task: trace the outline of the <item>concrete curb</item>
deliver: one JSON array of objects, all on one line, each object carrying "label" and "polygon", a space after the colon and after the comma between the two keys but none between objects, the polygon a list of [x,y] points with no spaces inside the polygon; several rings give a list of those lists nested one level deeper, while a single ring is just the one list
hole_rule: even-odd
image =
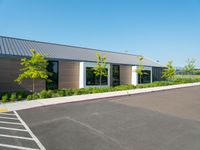
[{"label": "concrete curb", "polygon": [[196,83],[181,84],[177,85],[165,86],[149,88],[137,89],[122,91],[110,92],[102,93],[90,94],[73,96],[61,97],[45,99],[43,99],[28,101],[10,102],[11,103],[0,104],[0,108],[2,109],[6,109],[10,111],[20,110],[38,107],[47,106],[58,104],[73,102],[87,101],[89,100],[105,98],[121,96],[130,95],[140,94],[144,93],[148,93],[152,92],[168,90],[182,88],[190,87],[195,86],[200,86],[200,82]]}]

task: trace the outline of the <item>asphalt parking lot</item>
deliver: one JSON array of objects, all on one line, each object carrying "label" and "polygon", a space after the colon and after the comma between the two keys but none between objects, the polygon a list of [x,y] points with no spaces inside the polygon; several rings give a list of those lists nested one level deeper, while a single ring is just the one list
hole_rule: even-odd
[{"label": "asphalt parking lot", "polygon": [[23,119],[39,140],[47,150],[199,150],[200,148],[200,86],[187,88],[145,94],[112,98],[98,100],[85,102],[71,103],[64,104],[18,111],[19,116]]}]

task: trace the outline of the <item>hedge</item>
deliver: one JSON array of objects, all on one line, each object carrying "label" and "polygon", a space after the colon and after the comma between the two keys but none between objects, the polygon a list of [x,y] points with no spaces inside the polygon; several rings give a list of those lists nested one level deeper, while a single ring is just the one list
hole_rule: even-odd
[{"label": "hedge", "polygon": [[96,93],[100,93],[116,91],[128,90],[133,89],[144,88],[153,87],[164,86],[181,84],[185,83],[189,83],[200,82],[200,77],[192,77],[176,76],[173,80],[169,81],[163,81],[153,82],[148,84],[136,85],[138,86],[130,85],[121,85],[113,87],[92,88],[73,89],[68,89],[50,90],[42,90],[41,92],[30,94],[24,91],[16,92],[13,93],[9,92],[2,93],[0,96],[1,102],[5,103],[6,102],[13,101],[28,100],[41,99],[57,97],[69,96],[76,95],[89,94]]}]

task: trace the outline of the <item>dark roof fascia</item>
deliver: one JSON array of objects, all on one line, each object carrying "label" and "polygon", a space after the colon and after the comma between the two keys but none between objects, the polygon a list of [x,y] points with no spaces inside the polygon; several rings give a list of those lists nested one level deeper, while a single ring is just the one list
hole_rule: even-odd
[{"label": "dark roof fascia", "polygon": [[[31,58],[31,56],[29,56],[23,55],[25,56],[14,55],[4,54],[0,54],[0,58],[11,59],[16,59],[27,58]],[[66,60],[71,61],[77,61],[77,60],[64,59],[52,58],[45,57],[45,59],[50,60],[58,61],[63,60],[65,60],[68,61]],[[79,62],[80,61],[78,61],[78,62]]]},{"label": "dark roof fascia", "polygon": [[[20,59],[24,57],[22,56],[14,55],[4,54],[0,54],[0,58],[1,58],[5,59],[3,58],[8,59]],[[29,57],[23,56],[27,58]]]}]

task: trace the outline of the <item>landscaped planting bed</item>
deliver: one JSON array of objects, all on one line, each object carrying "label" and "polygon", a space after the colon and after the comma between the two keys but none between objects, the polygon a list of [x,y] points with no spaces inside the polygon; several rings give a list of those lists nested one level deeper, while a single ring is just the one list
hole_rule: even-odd
[{"label": "landscaped planting bed", "polygon": [[139,85],[136,86],[132,85],[123,85],[112,87],[93,88],[73,89],[69,89],[49,90],[43,90],[40,92],[30,94],[30,93],[24,91],[16,92],[10,93],[12,92],[7,92],[1,93],[0,98],[3,103],[11,101],[11,102],[15,101],[28,100],[41,99],[57,97],[69,96],[76,95],[89,94],[96,93],[100,93],[109,92],[126,90],[144,88],[155,87],[173,85],[188,83],[191,83],[200,82],[200,76],[182,76],[178,75],[180,76],[175,76],[172,80],[168,81],[163,81],[155,82],[147,84]]}]

